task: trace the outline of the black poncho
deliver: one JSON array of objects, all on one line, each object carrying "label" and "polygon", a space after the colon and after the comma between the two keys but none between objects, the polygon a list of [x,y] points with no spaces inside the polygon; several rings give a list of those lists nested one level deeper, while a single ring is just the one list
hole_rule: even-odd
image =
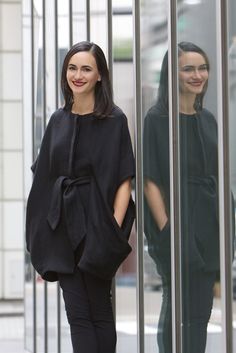
[{"label": "black poncho", "polygon": [[[180,114],[180,150],[181,204],[182,264],[192,270],[201,268],[207,271],[214,271],[219,270],[219,232],[218,209],[218,166],[217,143],[217,125],[214,117],[208,110],[204,109],[198,113],[191,115]],[[160,188],[166,205],[167,213],[169,212],[170,193],[169,182],[169,122],[168,115],[157,104],[148,111],[144,126],[144,178],[151,180]],[[161,232],[157,226],[146,201],[145,204],[145,232],[148,242],[149,253],[155,261],[160,272],[165,271],[170,271],[170,227],[169,222]]]},{"label": "black poncho", "polygon": [[[42,142],[39,155],[33,168],[34,178],[27,204],[26,227],[26,234],[27,248],[30,253],[33,266],[44,279],[51,281],[57,280],[57,273],[73,273],[75,266],[75,249],[81,239],[86,236],[86,243],[83,255],[81,259],[81,269],[87,271],[104,278],[110,278],[116,273],[113,264],[116,260],[116,254],[112,258],[108,258],[105,264],[100,259],[100,254],[106,253],[106,248],[112,247],[120,252],[117,256],[122,261],[131,250],[128,239],[134,217],[134,206],[131,199],[122,228],[118,226],[113,216],[113,205],[116,192],[121,183],[128,178],[134,176],[135,170],[133,152],[126,117],[119,108],[115,107],[110,118],[100,119],[92,115],[82,117],[62,109],[57,110],[51,117],[46,129]],[[86,126],[86,132],[89,143],[86,150],[86,154],[76,165],[80,164],[79,171],[74,168],[75,147],[79,145],[78,131],[80,123],[79,119],[88,119]],[[87,216],[88,222],[85,224],[77,186],[88,182],[90,186],[89,199],[89,211]]]}]

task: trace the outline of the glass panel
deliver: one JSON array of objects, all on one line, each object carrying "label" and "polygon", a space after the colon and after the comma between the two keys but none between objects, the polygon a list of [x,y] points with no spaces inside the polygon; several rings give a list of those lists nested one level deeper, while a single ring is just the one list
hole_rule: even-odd
[{"label": "glass panel", "polygon": [[216,99],[217,93],[216,57],[221,53],[217,53],[216,22],[216,3],[212,1],[186,1],[181,2],[178,6],[178,23],[179,61],[178,65],[179,75],[180,147],[181,170],[182,254],[182,293],[183,327],[183,351],[187,353],[209,353],[222,352],[222,331],[220,285],[219,230],[218,199],[218,154],[217,123],[218,115]]},{"label": "glass panel", "polygon": [[90,0],[90,30],[91,32],[90,36],[90,40],[94,42],[99,45],[103,49],[104,53],[107,53],[107,38],[106,34],[107,28],[107,23],[106,19],[107,19],[106,15],[107,1],[105,0],[98,1],[94,0]]},{"label": "glass panel", "polygon": [[[229,3],[229,111],[229,115],[230,147],[231,178],[231,188],[233,193],[234,201],[236,198],[236,165],[235,154],[236,146],[235,142],[236,124],[235,116],[236,106],[236,27],[235,18],[236,4],[234,0],[230,0]],[[234,336],[233,345],[233,352],[236,348],[236,339],[235,341],[236,333],[236,258],[235,235],[235,230],[233,226],[234,232],[233,231],[234,249],[233,254],[234,256],[233,267],[232,271],[233,275],[232,281],[233,285],[233,338]],[[235,216],[236,213],[234,207],[233,212]],[[235,223],[232,225],[235,226]]]},{"label": "glass panel", "polygon": [[[32,161],[32,135],[31,137],[32,130],[31,125],[32,127],[32,100],[28,98],[31,97],[31,77],[32,73],[31,46],[31,34],[30,13],[31,5],[29,0],[24,0],[22,5],[23,11],[23,43],[24,63],[26,63],[23,68],[23,79],[24,85],[23,95],[24,103],[23,110],[24,110],[23,114],[28,123],[27,128],[24,123],[24,135],[30,137],[24,140],[24,157],[25,161],[24,180],[25,198],[32,182],[32,176],[29,170],[29,166]],[[26,251],[25,256],[25,276],[24,305],[25,327],[25,346],[28,351],[33,351],[33,342],[34,338],[33,331],[33,269],[30,260],[29,254]]]},{"label": "glass panel", "polygon": [[144,243],[144,295],[145,325],[145,352],[152,353],[160,352],[165,353],[171,353],[171,291],[170,260],[170,231],[168,219],[169,215],[169,160],[168,115],[163,117],[159,115],[160,111],[157,108],[157,98],[160,93],[160,77],[162,62],[168,46],[167,11],[166,1],[147,1],[143,1],[142,14],[141,42],[142,50],[142,85],[143,105],[144,127],[143,145],[144,201],[144,230],[145,234]]},{"label": "glass panel", "polygon": [[61,345],[61,352],[66,353],[71,353],[71,340],[70,329],[69,327],[65,309],[65,306],[62,294],[62,290],[61,292],[61,336],[62,340]]},{"label": "glass panel", "polygon": [[86,0],[81,1],[73,0],[73,39],[74,43],[76,43],[83,40],[86,40]]},{"label": "glass panel", "polygon": [[55,45],[52,45],[52,39],[55,38],[55,11],[54,2],[50,1],[45,1],[45,14],[46,18],[45,19],[46,41],[45,45],[46,51],[46,95],[46,120],[48,121],[51,115],[56,109],[55,84],[56,80],[55,79]]},{"label": "glass panel", "polygon": [[58,58],[58,88],[59,102],[59,106],[63,106],[64,99],[63,98],[60,88],[61,71],[64,58],[69,48],[69,3],[68,1],[58,0],[58,54],[57,52]]},{"label": "glass panel", "polygon": [[24,299],[25,297],[24,306],[25,330],[25,345],[28,351],[33,351],[33,342],[34,338],[33,331],[33,270],[28,253],[26,253],[25,258],[25,284]]},{"label": "glass panel", "polygon": [[[34,39],[35,67],[35,94],[36,98],[35,107],[34,125],[35,141],[35,157],[37,156],[43,134],[44,127],[43,106],[43,54],[43,29],[42,6],[42,1],[36,0],[34,3],[34,17],[35,35]],[[44,290],[44,282],[40,276],[36,273],[36,304],[37,336],[36,334],[37,341],[36,343],[38,352],[44,352],[45,342],[45,331],[44,329],[45,325],[44,315],[45,317]]]},{"label": "glass panel", "polygon": [[[55,282],[48,282],[47,287],[47,299],[48,319],[48,352],[57,353],[57,300],[56,302],[57,294],[57,283]],[[66,349],[65,352],[67,352]]]},{"label": "glass panel", "polygon": [[[115,103],[122,109],[127,116],[131,137],[134,138],[134,122],[133,83],[134,79],[133,74],[132,51],[132,1],[125,2],[117,1],[113,1],[113,53],[114,57],[113,70],[113,86]],[[116,286],[115,291],[116,312],[117,344],[117,353],[122,353],[137,352],[137,330],[136,297],[136,264],[135,229],[133,228],[130,238],[130,244],[133,250],[126,261],[122,265],[117,273],[115,282]]]}]

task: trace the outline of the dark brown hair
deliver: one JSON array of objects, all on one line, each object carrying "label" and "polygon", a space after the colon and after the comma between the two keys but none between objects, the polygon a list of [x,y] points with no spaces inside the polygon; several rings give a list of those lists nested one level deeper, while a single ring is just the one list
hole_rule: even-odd
[{"label": "dark brown hair", "polygon": [[61,81],[61,87],[62,93],[64,97],[65,102],[64,107],[65,110],[71,110],[73,103],[73,93],[68,84],[67,79],[67,74],[68,64],[72,56],[77,53],[87,51],[91,53],[95,58],[98,70],[102,80],[97,82],[95,88],[95,97],[94,114],[98,117],[102,118],[111,115],[111,112],[114,106],[113,99],[112,89],[110,80],[109,76],[109,72],[105,56],[101,48],[93,42],[84,41],[73,45],[66,55],[63,64],[62,68]]}]

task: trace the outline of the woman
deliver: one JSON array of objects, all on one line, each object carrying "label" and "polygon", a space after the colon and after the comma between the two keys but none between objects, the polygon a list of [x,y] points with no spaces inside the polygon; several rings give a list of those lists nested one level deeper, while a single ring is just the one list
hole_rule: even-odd
[{"label": "woman", "polygon": [[70,325],[72,342],[74,353],[114,353],[116,344],[116,334],[110,298],[111,280],[120,264],[131,251],[128,240],[134,218],[134,206],[131,196],[131,179],[134,175],[134,160],[126,116],[113,102],[111,85],[105,56],[100,47],[91,42],[79,42],[69,50],[64,60],[61,78],[61,87],[65,102],[64,107],[56,111],[51,117],[43,138],[39,155],[33,167],[34,178],[27,205],[26,233],[27,239],[27,248],[30,253],[33,266],[44,279],[50,281],[59,280],[63,293],[68,320]]},{"label": "woman", "polygon": [[[178,46],[179,68],[180,169],[181,183],[181,213],[182,273],[183,323],[183,353],[205,353],[207,325],[210,318],[213,301],[213,286],[219,270],[219,245],[217,181],[218,174],[217,155],[217,125],[214,116],[203,107],[203,99],[207,89],[210,67],[208,58],[204,51],[192,43],[182,42]],[[158,101],[148,112],[144,123],[144,153],[145,203],[145,231],[149,248],[149,253],[155,261],[163,283],[163,299],[158,328],[158,344],[160,353],[172,353],[171,330],[171,287],[170,264],[170,243],[169,204],[170,200],[169,181],[169,142],[168,101],[168,52],[163,61],[161,72]]]}]

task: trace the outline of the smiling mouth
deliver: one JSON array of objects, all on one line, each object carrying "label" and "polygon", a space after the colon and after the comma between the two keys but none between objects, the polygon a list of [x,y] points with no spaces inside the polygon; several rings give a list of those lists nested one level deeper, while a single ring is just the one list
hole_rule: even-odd
[{"label": "smiling mouth", "polygon": [[77,87],[81,87],[86,84],[86,82],[82,82],[78,81],[80,82],[74,81],[73,80],[73,84]]},{"label": "smiling mouth", "polygon": [[202,86],[203,82],[201,81],[196,81],[192,82],[189,82],[190,85],[195,86],[197,87]]}]

